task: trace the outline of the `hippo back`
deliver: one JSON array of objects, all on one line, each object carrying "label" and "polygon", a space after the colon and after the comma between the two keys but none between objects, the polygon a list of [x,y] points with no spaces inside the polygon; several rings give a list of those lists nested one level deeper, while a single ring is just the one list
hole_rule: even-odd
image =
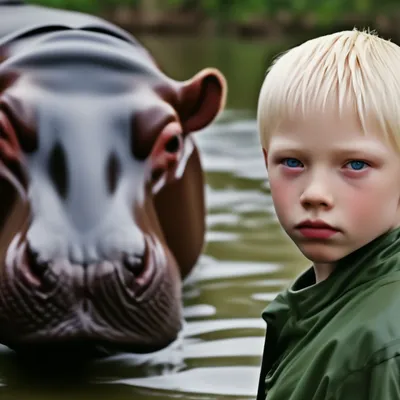
[{"label": "hippo back", "polygon": [[53,9],[40,6],[23,4],[25,2],[18,0],[0,0],[0,45],[8,42],[15,38],[25,35],[29,32],[40,30],[41,32],[59,29],[85,29],[105,32],[118,37],[135,45],[139,45],[135,39],[125,31],[110,23],[100,18],[90,15],[72,11]]}]

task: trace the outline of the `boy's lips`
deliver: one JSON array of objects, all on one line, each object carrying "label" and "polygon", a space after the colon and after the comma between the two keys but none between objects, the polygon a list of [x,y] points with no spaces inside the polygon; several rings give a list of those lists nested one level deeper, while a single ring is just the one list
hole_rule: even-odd
[{"label": "boy's lips", "polygon": [[339,232],[338,228],[332,226],[321,220],[304,220],[295,226],[295,229],[299,231],[303,236],[309,238],[322,239],[326,239],[330,237]]},{"label": "boy's lips", "polygon": [[338,229],[330,225],[322,220],[309,220],[309,219],[301,222],[295,226],[296,229],[305,228],[325,229],[330,229],[338,231]]}]

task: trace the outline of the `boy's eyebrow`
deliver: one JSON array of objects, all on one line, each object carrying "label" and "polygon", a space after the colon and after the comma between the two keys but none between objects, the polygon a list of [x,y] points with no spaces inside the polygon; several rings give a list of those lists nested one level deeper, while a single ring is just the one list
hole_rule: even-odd
[{"label": "boy's eyebrow", "polygon": [[348,146],[344,147],[337,147],[332,149],[332,152],[339,155],[346,155],[363,154],[368,153],[369,155],[378,156],[383,156],[385,155],[384,150],[379,147],[371,145],[367,145],[357,144],[357,146],[352,147]]},{"label": "boy's eyebrow", "polygon": [[[343,156],[344,155],[352,155],[366,153],[370,155],[376,156],[380,156],[384,157],[386,155],[384,145],[382,142],[382,148],[379,144],[378,146],[376,141],[365,139],[367,140],[362,140],[348,141],[342,145],[331,147],[332,153]],[[301,142],[294,139],[280,138],[275,140],[273,145],[271,147],[274,152],[307,152],[309,149]]]},{"label": "boy's eyebrow", "polygon": [[382,157],[386,156],[386,152],[387,148],[385,148],[383,142],[380,146],[376,141],[366,141],[351,141],[347,142],[342,146],[336,146],[332,148],[332,152],[341,155],[349,154],[350,155],[366,153],[370,155],[377,156],[382,156]]},{"label": "boy's eyebrow", "polygon": [[[274,151],[286,151],[288,150],[299,151],[303,149],[302,143],[296,140],[284,138],[274,138],[274,140],[270,142],[270,147],[274,147]],[[273,146],[271,146],[271,143],[273,143]]]}]

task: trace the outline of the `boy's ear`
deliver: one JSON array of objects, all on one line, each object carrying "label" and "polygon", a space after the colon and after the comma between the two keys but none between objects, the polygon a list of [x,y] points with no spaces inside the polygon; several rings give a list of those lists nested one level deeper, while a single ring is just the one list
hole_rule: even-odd
[{"label": "boy's ear", "polygon": [[268,163],[267,158],[268,154],[266,149],[264,148],[262,148],[264,159],[265,165],[268,170]]}]

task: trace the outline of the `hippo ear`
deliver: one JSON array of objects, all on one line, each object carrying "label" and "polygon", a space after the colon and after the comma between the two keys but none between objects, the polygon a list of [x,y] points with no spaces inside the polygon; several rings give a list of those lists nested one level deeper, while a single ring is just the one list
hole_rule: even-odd
[{"label": "hippo ear", "polygon": [[200,129],[211,123],[218,114],[225,106],[227,87],[226,81],[222,73],[216,69],[210,68],[206,68],[198,73],[192,78],[184,83],[179,90],[179,100],[178,111],[183,129],[186,134]]}]

